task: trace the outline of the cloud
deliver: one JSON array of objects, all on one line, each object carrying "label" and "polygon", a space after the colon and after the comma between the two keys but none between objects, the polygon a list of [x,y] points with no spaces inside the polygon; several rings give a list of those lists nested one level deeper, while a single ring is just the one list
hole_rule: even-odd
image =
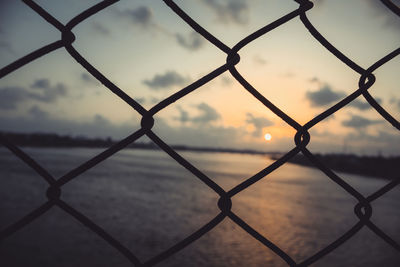
[{"label": "cloud", "polygon": [[[326,84],[319,89],[319,90],[311,92],[311,91],[306,92],[306,98],[311,102],[311,106],[316,107],[321,107],[326,106],[343,98],[347,95],[343,92],[339,91],[335,91],[328,85]],[[355,108],[362,111],[372,108],[370,104],[361,97],[354,100],[347,105],[349,107]],[[310,82],[321,84],[321,81],[317,77],[313,77]],[[379,103],[383,102],[381,98],[374,98]]]},{"label": "cloud", "polygon": [[254,137],[258,137],[262,136],[263,132],[262,131],[263,128],[273,125],[273,122],[264,117],[256,117],[252,114],[251,113],[247,113],[246,123],[247,123],[254,126],[255,129],[252,134]]},{"label": "cloud", "polygon": [[107,28],[102,24],[98,22],[94,22],[92,25],[92,29],[95,30],[93,31],[100,34],[106,36],[110,35],[110,30]]},{"label": "cloud", "polygon": [[59,83],[54,86],[51,85],[48,79],[39,79],[34,82],[31,86],[30,90],[22,87],[6,87],[0,88],[0,109],[7,110],[11,110],[16,108],[20,104],[26,101],[30,100],[34,100],[46,103],[54,102],[60,97],[67,95],[67,89],[63,84]]},{"label": "cloud", "polygon": [[139,103],[139,104],[143,104],[146,103],[146,99],[143,97],[138,97],[133,99]]},{"label": "cloud", "polygon": [[110,121],[106,118],[98,114],[94,116],[89,120],[85,122],[81,122],[65,119],[54,118],[48,113],[42,110],[37,106],[33,106],[30,110],[28,117],[24,116],[6,117],[0,115],[0,129],[4,131],[29,133],[38,132],[55,133],[59,134],[80,135],[91,137],[106,137],[110,136],[117,139],[125,137],[134,131],[139,127],[139,124],[131,126],[131,123],[115,124]]},{"label": "cloud", "polygon": [[7,110],[11,110],[16,108],[19,103],[24,101],[29,98],[30,98],[29,94],[24,88],[18,87],[2,87],[4,88],[0,88],[0,109]]},{"label": "cloud", "polygon": [[181,144],[198,147],[226,147],[230,148],[235,147],[248,148],[255,144],[243,143],[243,137],[246,133],[244,129],[233,127],[214,126],[213,124],[197,125],[197,127],[193,127],[193,125],[177,127],[173,127],[164,120],[158,117],[153,130],[160,135],[168,144]]},{"label": "cloud", "polygon": [[193,124],[197,124],[197,126],[199,126],[204,127],[205,125],[218,120],[222,117],[221,116],[214,108],[203,102],[195,106],[195,108],[201,113],[197,116],[191,117],[188,112],[181,107],[179,106],[177,107],[179,112],[179,116],[178,117],[174,117],[173,119],[179,121],[183,124],[185,124],[188,122],[192,122]]},{"label": "cloud", "polygon": [[188,80],[188,78],[186,78],[174,71],[168,71],[163,74],[157,74],[152,78],[151,79],[142,81],[143,83],[149,87],[149,88],[154,90],[167,89],[174,86],[181,86],[185,84]]},{"label": "cloud", "polygon": [[311,77],[313,78],[309,79],[309,82],[314,83],[321,83],[320,79],[316,77]]},{"label": "cloud", "polygon": [[[368,102],[364,100],[364,101],[358,99],[354,99],[348,106],[350,106],[356,108],[360,110],[366,110],[372,108],[372,107]],[[381,98],[375,98],[375,99],[379,104],[383,101],[382,100]]]},{"label": "cloud", "polygon": [[36,118],[41,119],[46,118],[48,117],[48,113],[39,108],[37,105],[35,105],[29,109],[29,114]]},{"label": "cloud", "polygon": [[190,121],[189,113],[182,108],[183,107],[178,106],[177,108],[179,112],[179,117],[174,117],[174,120],[178,120],[179,121],[183,124],[184,124],[189,121]]},{"label": "cloud", "polygon": [[192,118],[191,121],[195,123],[206,124],[217,120],[221,118],[220,114],[213,108],[207,104],[203,102],[196,106],[196,107],[200,112],[201,114],[198,116]]},{"label": "cloud", "polygon": [[199,49],[205,44],[205,40],[204,39],[201,35],[196,32],[192,32],[186,36],[183,35],[179,33],[176,33],[175,36],[177,43],[184,48],[188,49],[189,50],[194,51]]},{"label": "cloud", "polygon": [[232,76],[226,74],[222,74],[224,75],[219,76],[222,84],[224,86],[231,86],[229,85],[233,84],[234,80],[234,78],[232,78]]},{"label": "cloud", "polygon": [[[367,0],[365,1],[361,1],[366,3],[367,7],[369,7],[371,11],[371,14],[377,18],[382,18],[384,22],[382,26],[386,28],[390,28],[398,31],[400,28],[400,20],[398,16],[383,4],[381,0]],[[329,1],[323,0],[313,0],[314,3],[318,3],[314,7],[316,8]],[[400,7],[400,0],[391,0],[391,2],[399,7]]]},{"label": "cloud", "polygon": [[82,81],[88,84],[93,85],[100,85],[100,82],[91,75],[88,73],[85,72],[81,73],[80,77]]},{"label": "cloud", "polygon": [[132,21],[135,25],[139,25],[142,27],[148,27],[153,25],[153,13],[151,9],[149,7],[145,6],[141,6],[137,8],[129,10],[121,11],[120,14],[130,19],[131,23]]},{"label": "cloud", "polygon": [[0,49],[3,50],[4,50],[11,54],[15,54],[15,52],[10,43],[7,42],[3,40],[0,40]]},{"label": "cloud", "polygon": [[[135,9],[120,11],[116,14],[130,20],[133,24],[141,27],[156,34],[160,33],[166,36],[173,38],[179,46],[191,51],[196,51],[203,47],[206,41],[200,34],[194,31],[187,34],[184,34],[171,32],[171,30],[163,25],[158,23],[155,21],[152,9],[146,6],[141,6]],[[103,31],[101,24],[97,25],[98,30]]]},{"label": "cloud", "polygon": [[247,2],[242,0],[229,0],[225,1],[217,0],[202,0],[202,3],[211,8],[215,12],[217,16],[219,21],[224,23],[228,23],[232,22],[238,24],[246,24],[249,19],[249,8]]},{"label": "cloud", "polygon": [[150,101],[151,104],[156,104],[160,102],[162,100],[156,97],[151,97],[149,101]]},{"label": "cloud", "polygon": [[311,102],[311,106],[318,107],[322,107],[330,104],[344,97],[346,95],[342,92],[337,92],[333,91],[329,85],[325,85],[322,87],[317,91],[312,92],[310,91],[306,92],[306,98]]},{"label": "cloud", "polygon": [[[109,136],[117,140],[127,136],[139,128],[139,124],[140,120],[123,123],[117,124],[102,116],[97,114],[85,122],[80,122],[68,119],[54,118],[49,114],[36,106],[31,108],[29,116],[24,116],[4,117],[0,112],[0,130],[11,132],[22,132],[26,133],[41,132],[63,134],[67,134],[75,136],[83,135],[89,137],[100,137],[104,138]],[[156,118],[155,129],[156,133],[163,137],[169,144],[181,144],[195,146],[229,147],[236,146],[247,147],[252,144],[243,144],[240,137],[246,133],[239,128],[214,126],[210,124],[198,124],[196,128],[192,125],[189,127],[173,127],[161,118]],[[198,105],[199,109],[204,109],[203,105]]]},{"label": "cloud", "polygon": [[88,82],[90,82],[94,79],[87,73],[82,73],[81,76],[80,76],[83,81]]},{"label": "cloud", "polygon": [[50,81],[47,79],[37,79],[39,80],[35,80],[33,84],[30,86],[33,88],[41,89],[45,89],[46,90],[50,88]]},{"label": "cloud", "polygon": [[396,99],[395,97],[391,97],[389,101],[390,104],[395,105],[395,106],[400,112],[400,99]]},{"label": "cloud", "polygon": [[266,65],[267,63],[267,62],[264,58],[259,55],[255,55],[253,58],[253,61],[257,64],[262,65]]},{"label": "cloud", "polygon": [[31,86],[31,88],[36,90],[41,91],[41,94],[35,94],[29,93],[30,97],[37,100],[44,102],[53,102],[60,97],[65,96],[66,96],[67,92],[67,89],[65,85],[61,83],[57,83],[55,86],[51,86],[50,81],[47,79],[37,79]]},{"label": "cloud", "polygon": [[292,78],[296,76],[296,74],[290,71],[288,71],[286,72],[281,74],[282,77],[287,78]]},{"label": "cloud", "polygon": [[381,120],[371,120],[358,115],[351,115],[353,116],[349,119],[344,121],[342,121],[342,125],[346,127],[357,129],[362,129],[367,127],[371,125],[378,124],[384,122]]}]

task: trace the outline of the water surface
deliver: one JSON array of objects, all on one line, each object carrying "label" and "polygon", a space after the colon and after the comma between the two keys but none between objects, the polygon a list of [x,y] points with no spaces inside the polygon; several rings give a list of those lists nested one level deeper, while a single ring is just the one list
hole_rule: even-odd
[{"label": "water surface", "polygon": [[[217,205],[218,195],[162,151],[125,149],[62,187],[62,199],[92,220],[125,245],[142,261],[147,260],[183,239],[214,218],[219,212]],[[277,245],[299,263],[335,240],[359,221],[353,211],[356,200],[317,169],[290,164],[286,164],[265,178],[233,197],[233,211],[255,229]],[[52,266],[132,266],[129,261],[95,234],[62,210],[56,207],[0,244],[0,256],[1,266]],[[227,218],[223,222],[188,247],[157,266],[288,266],[285,262]],[[46,201],[45,195],[47,184],[7,150],[0,148],[0,228],[6,227]],[[400,266],[400,254],[367,228],[363,229],[340,247],[312,266],[378,266],[395,267]],[[221,153],[206,153],[182,152],[182,155],[227,191],[273,162],[268,156]],[[103,150],[76,148],[66,149],[42,149],[26,148],[27,153],[36,159],[57,178]],[[395,240],[400,241],[400,189],[396,188],[372,203],[373,211],[372,221]],[[366,196],[374,192],[389,181],[340,173],[345,180]]]}]

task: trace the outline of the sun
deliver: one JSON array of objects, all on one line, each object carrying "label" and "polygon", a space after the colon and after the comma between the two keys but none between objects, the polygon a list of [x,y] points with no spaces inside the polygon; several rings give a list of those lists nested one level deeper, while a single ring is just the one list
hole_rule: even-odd
[{"label": "sun", "polygon": [[264,136],[264,137],[266,141],[270,141],[272,138],[271,134],[270,133],[266,133]]}]

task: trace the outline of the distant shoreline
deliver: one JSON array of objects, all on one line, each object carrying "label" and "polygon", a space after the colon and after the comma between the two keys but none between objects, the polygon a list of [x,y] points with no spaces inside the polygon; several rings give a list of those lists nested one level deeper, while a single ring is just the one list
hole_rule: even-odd
[{"label": "distant shoreline", "polygon": [[[332,170],[345,173],[365,176],[383,179],[387,180],[400,179],[400,174],[399,170],[400,162],[400,156],[393,157],[371,156],[360,156],[349,154],[315,154],[314,156],[326,166]],[[317,168],[311,161],[302,154],[298,154],[287,162],[294,164],[310,167]],[[276,157],[271,157],[276,160]]]},{"label": "distant shoreline", "polygon": [[[108,138],[104,139],[100,138],[75,137],[67,136],[63,136],[51,133],[33,133],[29,134],[21,133],[12,133],[0,132],[0,135],[4,137],[15,145],[23,147],[60,148],[70,148],[74,147],[91,148],[107,148],[119,142]],[[169,146],[175,150],[183,151],[206,152],[212,152],[216,153],[220,152],[227,153],[273,155],[282,154],[281,152],[268,152],[249,149],[242,149],[222,148],[218,147],[214,148],[210,147],[194,147],[183,145],[171,145]],[[155,143],[151,142],[146,143],[144,142],[135,142],[127,146],[127,148],[136,148],[154,150],[161,150]]]},{"label": "distant shoreline", "polygon": [[[386,179],[400,179],[400,174],[399,170],[400,162],[400,156],[393,157],[373,156],[361,156],[349,154],[315,154],[316,157],[332,170],[349,173]],[[0,132],[0,135],[4,137],[15,145],[23,147],[52,148],[106,148],[118,143],[110,138],[103,139],[99,138],[76,137],[66,136],[61,136],[57,134],[39,133],[26,134],[24,133],[10,133]],[[207,147],[192,147],[184,145],[170,145],[174,150],[196,152],[221,153],[229,153],[259,155],[268,155],[275,160],[279,159],[284,154],[280,152],[268,152],[249,149],[213,148]],[[316,168],[314,164],[301,154],[299,154],[289,160],[288,162],[299,165]],[[137,149],[160,150],[158,146],[152,142],[146,143],[139,143],[135,142],[126,148]]]}]

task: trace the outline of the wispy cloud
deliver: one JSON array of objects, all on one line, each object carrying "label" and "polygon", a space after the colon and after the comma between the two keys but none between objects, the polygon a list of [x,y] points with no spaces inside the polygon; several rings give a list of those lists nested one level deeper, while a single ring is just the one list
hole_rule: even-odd
[{"label": "wispy cloud", "polygon": [[7,110],[11,110],[16,108],[18,104],[26,100],[27,99],[31,98],[31,96],[24,88],[20,87],[4,87],[0,89],[0,109]]},{"label": "wispy cloud", "polygon": [[67,96],[67,89],[65,85],[60,83],[53,86],[49,83],[51,82],[47,79],[39,79],[34,82],[29,89],[21,87],[6,87],[0,88],[0,109],[7,110],[11,110],[17,108],[18,105],[26,101],[31,100],[35,100],[41,102],[48,103],[56,101],[60,97]]},{"label": "wispy cloud", "polygon": [[130,9],[118,12],[120,13],[118,14],[129,19],[134,25],[138,25],[142,27],[147,27],[152,26],[154,25],[153,18],[153,13],[151,9],[149,7],[145,6],[141,6],[135,9]]},{"label": "wispy cloud", "polygon": [[194,51],[199,49],[205,44],[205,40],[204,39],[201,35],[196,32],[191,32],[190,34],[186,35],[186,36],[179,33],[176,33],[175,36],[177,43],[184,48],[188,49],[189,50]]},{"label": "wispy cloud", "polygon": [[225,1],[217,0],[201,0],[204,4],[213,10],[216,14],[219,21],[223,23],[227,23],[246,24],[249,19],[249,7],[247,1],[243,0],[229,0]]},{"label": "wispy cloud", "polygon": [[67,92],[67,89],[65,85],[61,83],[58,83],[53,86],[48,79],[39,79],[34,81],[34,82],[31,86],[31,88],[40,92],[40,94],[36,94],[36,93],[32,94],[32,98],[34,98],[37,100],[44,102],[52,102],[59,98],[59,97],[66,96]]},{"label": "wispy cloud", "polygon": [[263,128],[273,125],[273,122],[268,119],[264,117],[257,117],[250,113],[247,113],[246,116],[246,123],[247,123],[254,126],[254,130],[255,129],[252,134],[254,137],[258,137],[262,136],[263,132],[262,131]]},{"label": "wispy cloud", "polygon": [[393,105],[400,111],[400,99],[395,98],[397,97],[392,97],[389,102],[389,103]]},{"label": "wispy cloud", "polygon": [[204,102],[200,104],[195,107],[199,110],[201,114],[197,116],[192,118],[191,121],[195,123],[206,124],[215,121],[219,120],[221,117],[219,113],[213,108]]},{"label": "wispy cloud", "polygon": [[146,98],[142,97],[137,97],[133,99],[138,102],[140,104],[145,104],[146,102]]},{"label": "wispy cloud", "polygon": [[35,132],[45,132],[62,134],[83,135],[90,137],[106,137],[111,136],[114,138],[122,138],[128,135],[135,127],[128,123],[116,124],[101,115],[97,114],[85,122],[80,122],[75,120],[71,120],[51,117],[53,116],[37,106],[32,106],[29,111],[29,116],[4,117],[0,115],[0,121],[1,129],[5,131],[22,132],[26,132],[30,133]]},{"label": "wispy cloud", "polygon": [[378,124],[384,122],[381,120],[371,120],[358,115],[352,115],[349,119],[342,121],[342,124],[343,126],[355,129],[363,129],[371,125]]},{"label": "wispy cloud", "polygon": [[306,98],[310,101],[311,105],[311,106],[318,107],[322,107],[330,104],[344,97],[346,95],[342,92],[337,92],[333,90],[332,89],[329,85],[325,85],[316,91],[310,91],[306,92]]},{"label": "wispy cloud", "polygon": [[93,28],[94,32],[107,36],[110,35],[110,30],[101,23],[99,22],[94,22],[92,25],[92,30]]},{"label": "wispy cloud", "polygon": [[[324,84],[319,90],[315,91],[310,91],[306,92],[306,97],[310,102],[311,106],[316,107],[324,107],[338,101],[346,96],[346,93],[341,91],[336,91],[332,89],[330,85]],[[349,107],[355,108],[362,111],[372,108],[370,104],[365,100],[361,97],[354,100],[347,105]],[[321,82],[318,78],[314,77],[309,81],[321,84]],[[378,103],[382,103],[382,98],[374,98]]]},{"label": "wispy cloud", "polygon": [[[349,106],[356,108],[360,110],[366,110],[372,108],[370,104],[365,100],[360,100],[360,98],[358,98],[356,99],[350,103],[349,102]],[[380,104],[381,102],[382,104],[382,99],[380,98],[375,98],[376,102]]]},{"label": "wispy cloud", "polygon": [[267,63],[267,62],[263,57],[259,55],[256,55],[253,57],[253,61],[257,64],[262,65],[266,65]]},{"label": "wispy cloud", "polygon": [[90,74],[85,72],[81,73],[80,77],[83,82],[90,85],[100,85],[100,82],[96,79]]},{"label": "wispy cloud", "polygon": [[10,43],[7,42],[3,40],[0,40],[0,49],[4,51],[6,51],[11,54],[15,54],[15,52]]},{"label": "wispy cloud", "polygon": [[157,90],[169,89],[174,86],[181,86],[185,84],[188,80],[188,78],[183,76],[175,71],[168,71],[163,74],[156,74],[153,78],[145,80],[142,80],[143,84],[147,85],[150,89]]},{"label": "wispy cloud", "polygon": [[179,115],[178,117],[174,117],[174,119],[179,121],[183,124],[190,122],[197,125],[202,127],[215,121],[217,121],[221,119],[221,115],[217,112],[218,111],[206,103],[203,102],[199,104],[195,106],[195,107],[199,113],[199,115],[195,116],[190,116],[189,112],[185,110],[181,107],[180,106],[178,107]]},{"label": "wispy cloud", "polygon": [[180,106],[177,107],[177,108],[179,112],[179,116],[178,117],[174,117],[175,120],[177,120],[183,124],[185,124],[189,121],[190,121],[189,113]]}]

